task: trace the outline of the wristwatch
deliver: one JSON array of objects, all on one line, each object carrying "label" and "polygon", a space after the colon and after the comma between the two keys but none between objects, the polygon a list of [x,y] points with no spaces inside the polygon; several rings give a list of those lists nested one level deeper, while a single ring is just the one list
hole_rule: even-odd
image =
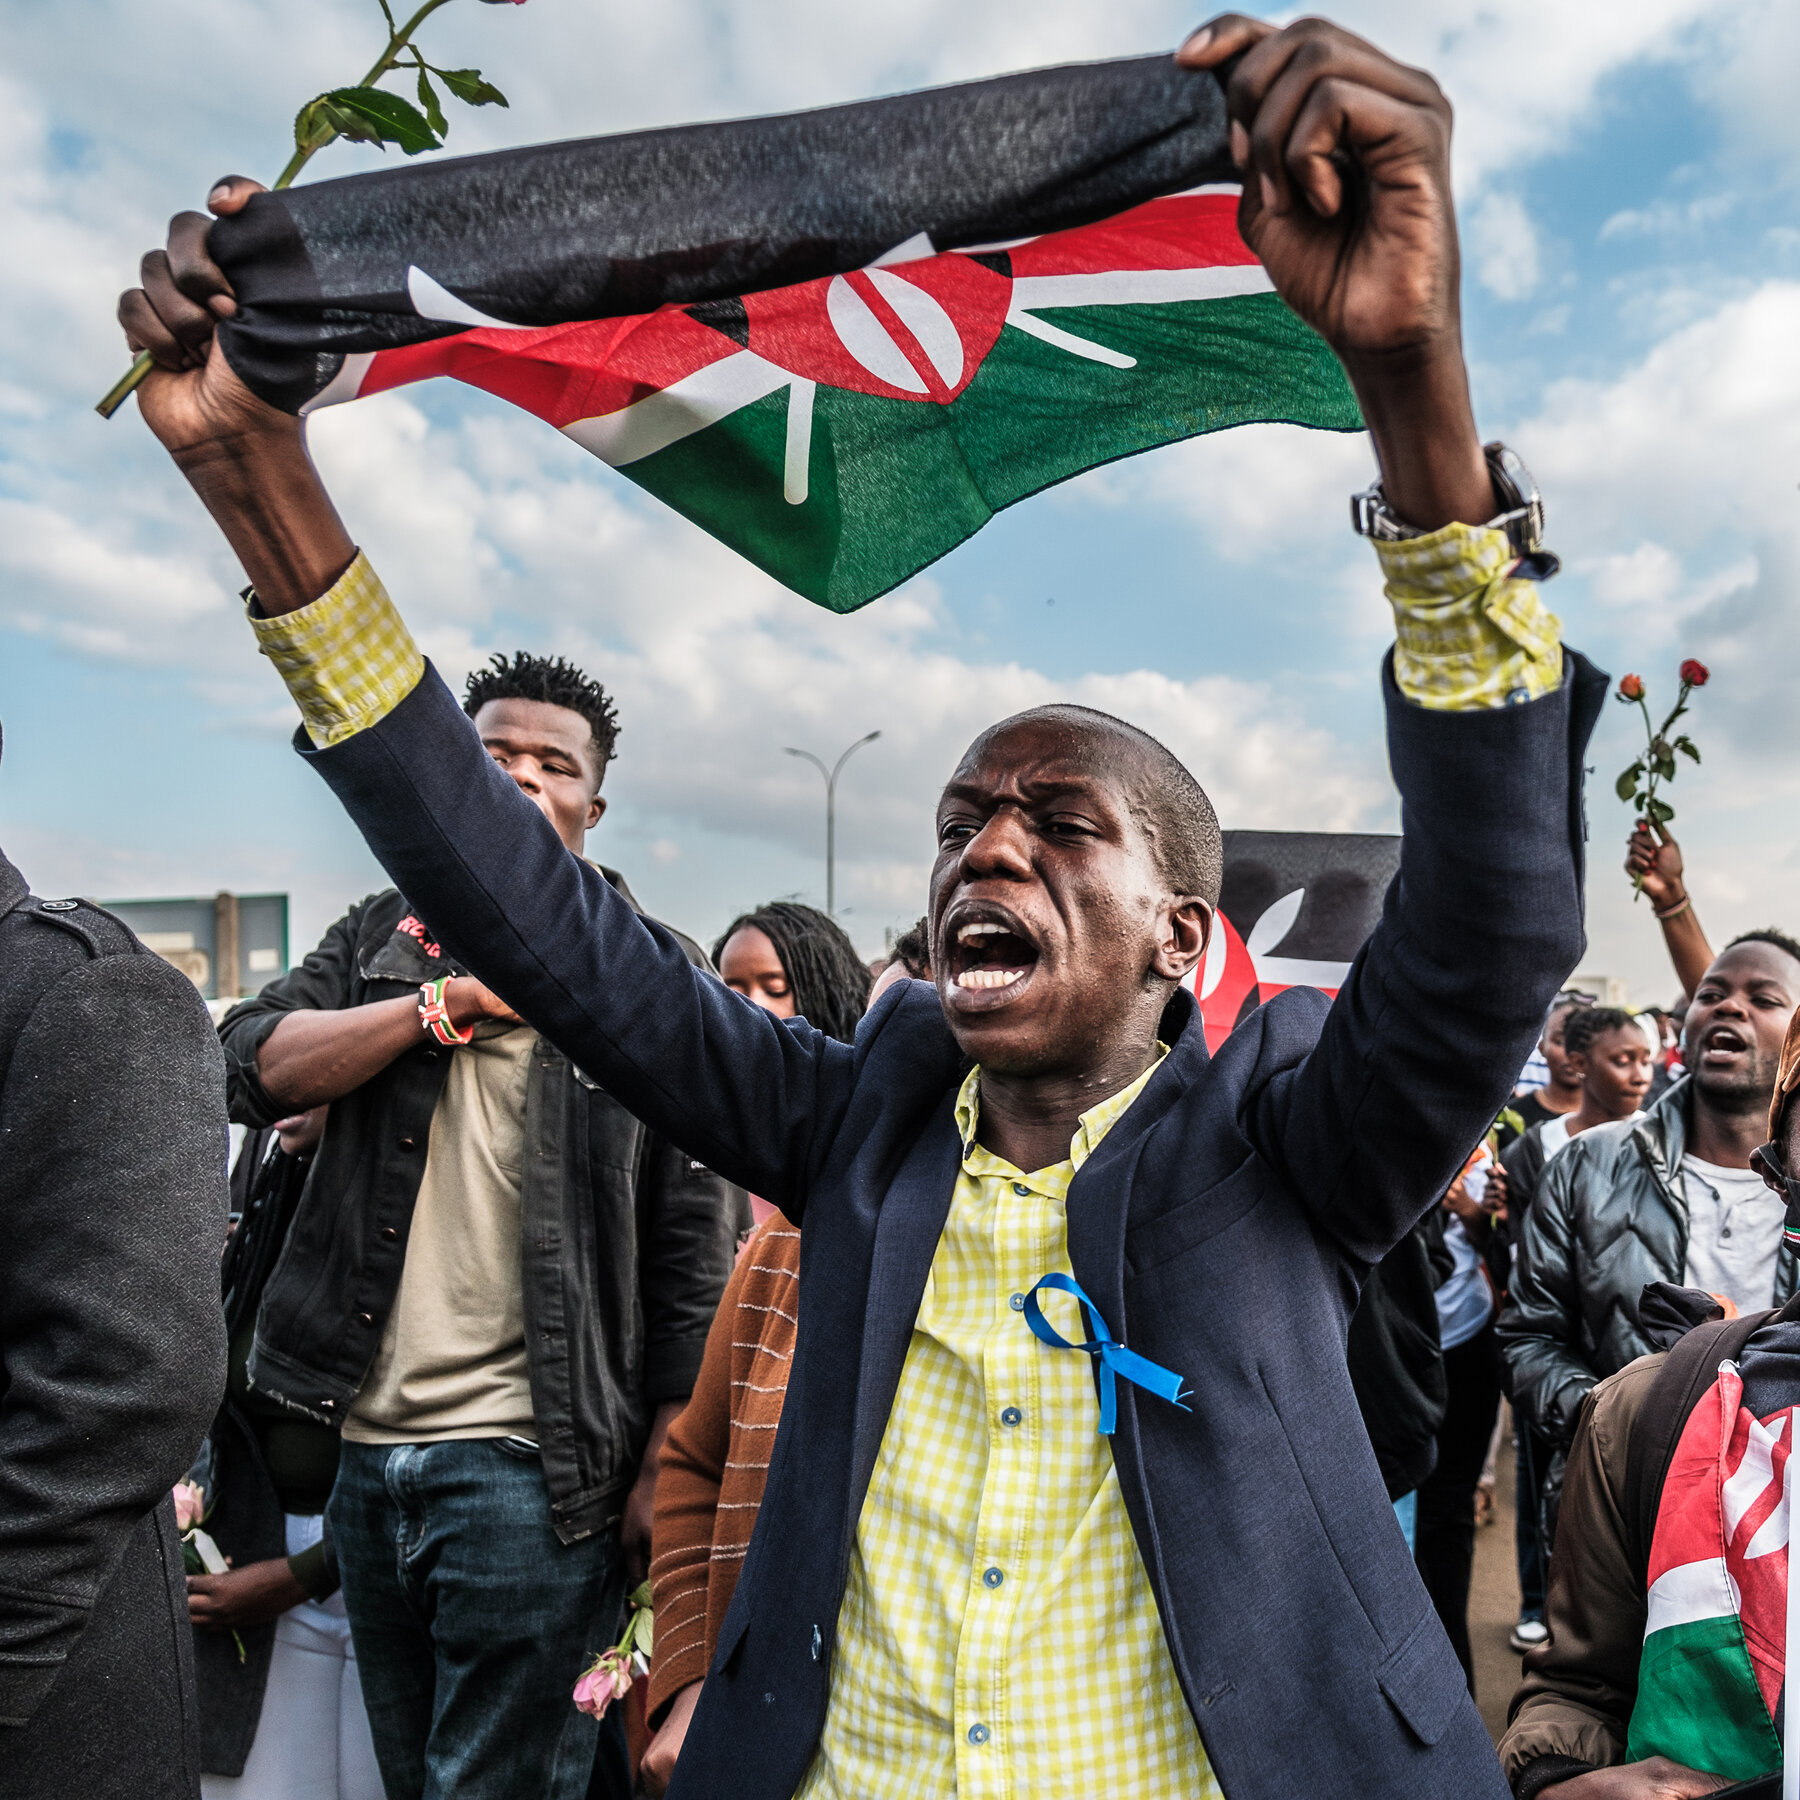
[{"label": "wristwatch", "polygon": [[[1498,440],[1483,447],[1499,511],[1483,528],[1502,530],[1520,560],[1531,566],[1518,572],[1530,579],[1547,580],[1560,569],[1560,558],[1543,548],[1544,506],[1536,482],[1520,456]],[[1358,534],[1377,541],[1396,542],[1430,535],[1401,519],[1390,506],[1380,480],[1367,489],[1351,496],[1352,524]]]}]

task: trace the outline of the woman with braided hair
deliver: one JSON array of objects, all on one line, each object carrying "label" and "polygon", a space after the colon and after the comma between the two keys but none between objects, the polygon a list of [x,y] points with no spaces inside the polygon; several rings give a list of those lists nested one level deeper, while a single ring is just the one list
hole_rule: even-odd
[{"label": "woman with braided hair", "polygon": [[[796,1334],[800,1236],[781,1212],[752,1197],[759,1224],[747,1241],[719,1306],[691,1398],[665,1439],[656,1494],[651,1560],[656,1643],[647,1708],[656,1734],[645,1755],[640,1779],[651,1794],[662,1794],[670,1780],[754,1526],[783,1404]],[[843,929],[818,909],[778,900],[737,918],[714,945],[713,958],[726,984],[780,1018],[800,1017],[830,1036],[849,1041],[869,999],[871,976]]]},{"label": "woman with braided hair", "polygon": [[846,933],[829,916],[799,902],[774,901],[736,919],[713,945],[713,960],[726,984],[780,1018],[802,1017],[828,1035],[848,1042],[869,1000],[870,975]]}]

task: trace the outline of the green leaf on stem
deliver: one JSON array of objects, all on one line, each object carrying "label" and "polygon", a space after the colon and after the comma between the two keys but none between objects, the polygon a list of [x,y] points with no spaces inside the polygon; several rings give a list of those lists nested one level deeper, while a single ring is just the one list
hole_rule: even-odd
[{"label": "green leaf on stem", "polygon": [[447,123],[436,92],[429,79],[425,66],[421,63],[419,67],[418,87],[421,106],[431,129],[441,142],[447,135]]},{"label": "green leaf on stem", "polygon": [[294,134],[296,149],[303,152],[311,152],[323,146],[340,134],[341,129],[336,120],[339,110],[333,106],[328,95],[320,95],[302,107],[296,116],[294,124]]},{"label": "green leaf on stem", "polygon": [[1675,815],[1673,807],[1660,799],[1650,798],[1645,802],[1645,812],[1652,822],[1658,824],[1667,824]]},{"label": "green leaf on stem", "polygon": [[454,70],[435,70],[453,94],[466,103],[475,106],[498,104],[506,108],[509,104],[502,92],[485,80],[479,71],[474,69]]},{"label": "green leaf on stem", "polygon": [[398,96],[373,87],[336,89],[323,98],[338,112],[359,123],[362,129],[354,132],[340,124],[342,135],[359,137],[367,141],[397,144],[407,156],[440,148],[440,140],[425,117],[411,103]]},{"label": "green leaf on stem", "polygon": [[1635,763],[1618,777],[1615,790],[1618,798],[1623,801],[1631,801],[1635,795],[1639,776],[1642,772],[1642,763]]},{"label": "green leaf on stem", "polygon": [[1676,739],[1675,748],[1697,764],[1701,762],[1701,755],[1697,748],[1689,738],[1684,735]]}]

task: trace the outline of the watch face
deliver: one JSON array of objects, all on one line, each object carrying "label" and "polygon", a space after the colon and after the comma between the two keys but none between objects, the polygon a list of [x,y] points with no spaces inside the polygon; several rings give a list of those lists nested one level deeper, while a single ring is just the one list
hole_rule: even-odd
[{"label": "watch face", "polygon": [[1491,472],[1500,491],[1497,497],[1504,503],[1507,510],[1530,504],[1536,496],[1536,484],[1521,458],[1505,444],[1496,442],[1485,447]]}]

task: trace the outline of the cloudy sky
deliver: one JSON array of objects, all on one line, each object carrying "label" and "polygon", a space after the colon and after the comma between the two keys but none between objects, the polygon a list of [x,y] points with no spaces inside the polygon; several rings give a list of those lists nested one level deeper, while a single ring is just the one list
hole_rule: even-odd
[{"label": "cloudy sky", "polygon": [[[868,951],[921,908],[934,790],[980,724],[1048,697],[1074,697],[1138,719],[1190,760],[1230,826],[1394,829],[1375,684],[1386,619],[1371,555],[1347,532],[1344,495],[1370,472],[1365,442],[1277,427],[1237,431],[1111,467],[1018,507],[894,596],[839,620],[787,593],[553,433],[485,397],[443,383],[335,410],[314,423],[316,455],[428,651],[454,679],[495,648],[569,653],[615,690],[624,724],[607,818],[592,844],[664,918],[704,936],[763,898],[823,898],[822,782],[785,744],[826,755],[878,728],[841,786],[839,901]],[[1692,727],[1708,759],[1673,791],[1701,914],[1716,938],[1769,921],[1800,928],[1795,599],[1800,570],[1800,176],[1800,8],[1777,1],[1357,0],[1342,19],[1440,78],[1455,104],[1469,349],[1483,430],[1513,442],[1539,475],[1566,571],[1550,591],[1571,640],[1616,674],[1637,668],[1665,695],[1684,654],[1714,667]],[[296,104],[357,72],[377,46],[375,0],[0,1],[0,301],[8,326],[0,353],[0,841],[41,891],[123,895],[281,889],[294,895],[296,953],[381,876],[316,779],[288,751],[291,710],[235,613],[236,569],[130,409],[103,425],[89,409],[121,365],[112,302],[165,222],[227,171],[274,172]],[[460,2],[430,26],[434,61],[483,66],[513,105],[452,118],[457,150],[824,103],[1053,62],[1167,48],[1199,17],[1164,1],[889,0],[885,3],[535,0],[518,9]],[[1626,976],[1642,1001],[1671,988],[1654,925],[1616,869],[1628,821],[1610,779],[1632,754],[1632,716],[1609,707],[1594,747],[1589,969]],[[335,146],[313,166],[323,176],[371,165],[376,152]]]}]

